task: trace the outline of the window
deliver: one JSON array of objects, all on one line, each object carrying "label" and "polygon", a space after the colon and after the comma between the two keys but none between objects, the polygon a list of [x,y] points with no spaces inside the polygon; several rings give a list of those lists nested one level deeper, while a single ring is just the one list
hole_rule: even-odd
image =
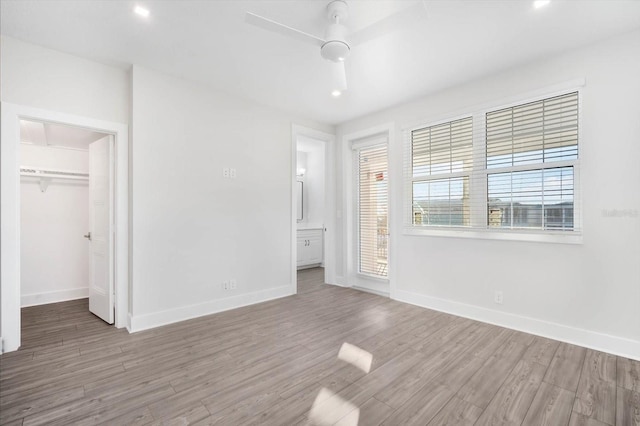
[{"label": "window", "polygon": [[472,154],[472,117],[414,130],[411,132],[412,214],[412,224],[417,225],[442,226],[466,226],[470,225],[469,186],[470,174],[473,167]]},{"label": "window", "polygon": [[407,224],[410,229],[466,228],[475,230],[532,231],[564,233],[579,230],[575,205],[578,168],[578,91],[497,110],[480,111],[468,117],[434,125],[409,130],[405,166],[407,181],[408,206]]},{"label": "window", "polygon": [[368,146],[357,149],[358,232],[358,272],[383,278],[387,278],[388,250],[388,180],[387,157],[387,144],[382,145]]},{"label": "window", "polygon": [[571,93],[539,101],[486,113],[486,152],[488,200],[488,226],[492,228],[515,229],[574,230],[574,169],[578,154],[578,93]]}]

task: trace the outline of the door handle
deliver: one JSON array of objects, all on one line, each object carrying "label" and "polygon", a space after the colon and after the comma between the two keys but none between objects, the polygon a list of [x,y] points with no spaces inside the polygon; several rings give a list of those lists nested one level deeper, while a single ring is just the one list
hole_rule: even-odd
[{"label": "door handle", "polygon": [[88,234],[84,235],[84,238],[87,238],[90,242],[91,240],[91,232],[88,232]]}]

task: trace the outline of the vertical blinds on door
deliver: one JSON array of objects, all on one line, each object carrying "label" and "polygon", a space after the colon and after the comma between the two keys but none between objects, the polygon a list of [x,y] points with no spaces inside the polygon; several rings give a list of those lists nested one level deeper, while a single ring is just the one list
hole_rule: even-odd
[{"label": "vertical blinds on door", "polygon": [[358,189],[358,268],[360,273],[383,277],[387,277],[388,269],[388,183],[387,150],[386,144],[374,146],[359,148],[357,157]]}]

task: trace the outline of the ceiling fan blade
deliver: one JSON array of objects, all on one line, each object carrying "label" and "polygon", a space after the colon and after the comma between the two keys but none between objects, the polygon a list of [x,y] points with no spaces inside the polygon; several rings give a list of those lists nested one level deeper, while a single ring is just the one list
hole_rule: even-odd
[{"label": "ceiling fan blade", "polygon": [[325,43],[325,40],[318,37],[274,21],[264,17],[248,12],[245,14],[245,22],[270,31],[282,34],[300,41],[320,47]]},{"label": "ceiling fan blade", "polygon": [[416,4],[391,15],[351,34],[348,38],[350,46],[358,45],[388,34],[394,31],[411,28],[410,27],[423,21],[427,17],[426,8],[423,0],[419,0]]}]

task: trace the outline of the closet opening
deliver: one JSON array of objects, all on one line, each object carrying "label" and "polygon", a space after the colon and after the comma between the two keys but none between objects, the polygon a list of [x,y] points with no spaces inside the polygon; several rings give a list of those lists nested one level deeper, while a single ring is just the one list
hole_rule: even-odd
[{"label": "closet opening", "polygon": [[20,176],[20,306],[25,307],[88,298],[90,311],[110,325],[115,321],[114,256],[114,192],[115,188],[114,135],[70,125],[20,118],[20,142],[19,146]]}]

